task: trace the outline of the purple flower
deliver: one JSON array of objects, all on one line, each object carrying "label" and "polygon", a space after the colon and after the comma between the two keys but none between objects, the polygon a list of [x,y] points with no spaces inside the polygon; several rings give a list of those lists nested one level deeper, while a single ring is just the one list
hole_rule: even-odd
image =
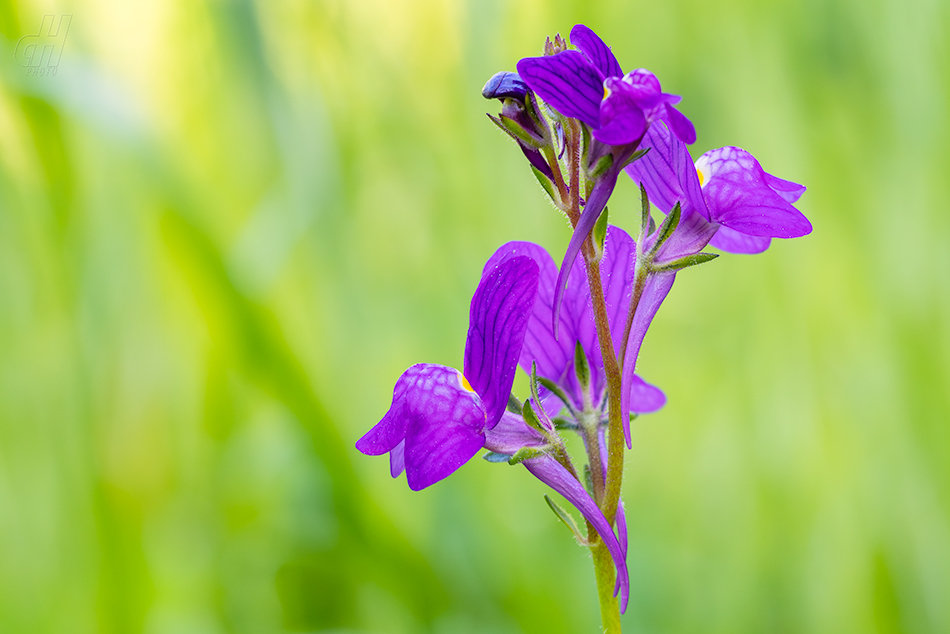
[{"label": "purple flower", "polygon": [[405,468],[410,489],[420,490],[450,475],[484,446],[486,432],[494,428],[503,415],[508,401],[530,314],[537,292],[539,270],[534,261],[526,257],[511,259],[485,272],[472,300],[470,311],[470,323],[464,357],[464,374],[453,368],[432,364],[418,364],[409,368],[396,383],[391,407],[382,420],[356,443],[357,449],[368,456],[390,452],[392,476],[396,477]]},{"label": "purple flower", "polygon": [[656,77],[646,69],[638,69],[625,75],[612,52],[594,32],[584,25],[578,24],[571,30],[570,41],[580,50],[567,50],[554,55],[521,59],[517,66],[520,77],[531,89],[562,115],[581,120],[590,128],[595,139],[607,145],[624,145],[636,142],[643,134],[649,124],[655,120],[666,120],[679,137],[689,144],[695,142],[695,129],[689,120],[672,106],[680,101],[680,96],[663,93]]},{"label": "purple flower", "polygon": [[662,92],[658,79],[647,69],[638,69],[625,75],[609,47],[588,27],[579,23],[572,29],[570,39],[580,50],[566,50],[553,55],[521,59],[517,66],[522,81],[562,115],[580,120],[590,128],[594,139],[588,159],[591,163],[608,153],[612,155],[612,165],[598,178],[579,218],[566,251],[556,289],[554,309],[554,328],[557,335],[557,317],[564,288],[578,252],[604,208],[615,186],[619,171],[632,156],[644,134],[654,121],[664,121],[684,143],[695,143],[696,134],[692,123],[674,107],[681,97]]},{"label": "purple flower", "polygon": [[[538,376],[546,378],[559,386],[569,402],[563,403],[546,389],[541,392],[545,407],[557,415],[562,406],[571,409],[569,416],[582,411],[588,403],[605,419],[606,381],[590,300],[589,288],[582,266],[576,266],[570,274],[558,319],[559,336],[555,337],[552,326],[554,312],[557,269],[552,258],[542,246],[528,242],[509,242],[497,250],[486,265],[486,270],[512,258],[528,256],[536,262],[540,271],[538,295],[531,314],[519,363],[526,372],[531,372],[532,362],[536,363]],[[637,248],[635,241],[619,227],[609,226],[601,266],[609,326],[615,349],[620,348],[634,276]],[[626,436],[629,444],[629,413],[647,413],[659,410],[667,400],[660,389],[647,383],[631,369],[624,373],[622,401]],[[648,286],[630,336],[641,341],[672,282],[672,274],[661,277],[659,285]],[[579,342],[590,364],[591,376],[589,385],[585,387],[577,379],[575,368],[575,345]]]},{"label": "purple flower", "polygon": [[[764,171],[753,156],[741,148],[727,147],[707,152],[694,164],[685,144],[663,124],[651,126],[641,145],[651,148],[645,157],[626,168],[629,175],[646,189],[650,202],[667,214],[679,201],[682,215],[674,232],[657,250],[655,263],[659,266],[682,257],[699,253],[707,244],[735,253],[757,253],[767,249],[772,237],[791,238],[810,234],[812,224],[792,205],[805,190],[804,186],[772,176]],[[622,371],[625,387],[634,369],[639,349],[650,321],[675,280],[675,272],[653,272],[648,275],[644,292],[634,318]],[[658,237],[656,232],[644,240],[641,252],[650,249]],[[627,399],[627,387],[621,397]]]},{"label": "purple flower", "polygon": [[[810,222],[793,204],[807,188],[796,183],[778,178],[766,172],[751,154],[738,147],[726,147],[706,152],[694,163],[685,145],[663,125],[655,125],[645,135],[642,145],[652,149],[645,157],[627,167],[627,173],[646,188],[650,201],[667,214],[678,200],[682,207],[681,226],[664,248],[670,256],[699,251],[707,243],[726,251],[737,253],[758,253],[767,249],[772,237],[791,238],[807,235],[812,229]],[[697,214],[702,219],[689,219],[690,214]]]},{"label": "purple flower", "polygon": [[[537,147],[548,137],[547,130],[529,115],[526,108],[526,100],[530,99],[527,86],[517,73],[502,71],[492,76],[482,89],[482,96],[488,99],[497,99],[502,102],[502,111],[498,117],[488,116],[501,128],[514,138],[525,156],[536,169],[549,179],[553,179],[553,172]],[[505,119],[525,136],[520,138],[509,130]]]}]

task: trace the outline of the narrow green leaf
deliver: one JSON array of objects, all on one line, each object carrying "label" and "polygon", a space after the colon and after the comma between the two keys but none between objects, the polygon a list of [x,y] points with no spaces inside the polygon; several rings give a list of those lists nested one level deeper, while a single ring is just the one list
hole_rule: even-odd
[{"label": "narrow green leaf", "polygon": [[691,255],[658,265],[653,265],[652,270],[656,272],[666,272],[677,271],[689,267],[694,266],[708,262],[718,257],[718,254],[702,252],[700,253]]},{"label": "narrow green leaf", "polygon": [[533,359],[532,363],[532,367],[529,379],[529,386],[531,394],[537,404],[541,405],[541,400],[539,394],[538,387],[537,364]]},{"label": "narrow green leaf", "polygon": [[581,129],[582,133],[582,153],[581,155],[584,159],[586,161],[589,154],[591,135],[589,128],[586,124],[580,124]]},{"label": "narrow green leaf", "polygon": [[575,374],[582,388],[586,390],[589,386],[591,373],[586,353],[578,339],[575,346],[575,355],[574,364]]},{"label": "narrow green leaf", "polygon": [[543,432],[544,429],[533,410],[530,400],[525,400],[522,406],[522,414],[525,422],[530,426],[538,430]]},{"label": "narrow green leaf", "polygon": [[521,402],[512,394],[510,394],[508,402],[506,409],[510,412],[518,415],[522,415],[522,409]]},{"label": "narrow green leaf", "polygon": [[543,145],[543,141],[535,137],[526,131],[515,121],[504,115],[495,116],[490,114],[487,114],[491,121],[497,126],[506,134],[517,142],[539,149]]},{"label": "narrow green leaf", "polygon": [[554,185],[549,178],[533,165],[530,166],[539,183],[551,199],[552,201],[557,202]]},{"label": "narrow green leaf", "polygon": [[540,449],[532,447],[521,447],[514,455],[509,458],[508,463],[512,465],[518,464],[526,460],[538,457],[544,455],[544,451]]},{"label": "narrow green leaf", "polygon": [[628,166],[637,160],[641,158],[649,152],[651,148],[646,148],[637,150],[623,165],[624,168]]},{"label": "narrow green leaf", "polygon": [[678,201],[664,220],[658,230],[658,236],[651,250],[651,255],[656,253],[661,246],[672,234],[678,225],[681,214],[681,209],[680,204]]},{"label": "narrow green leaf", "polygon": [[577,423],[568,419],[560,417],[555,417],[552,421],[555,425],[556,429],[568,429],[575,430],[579,428]]},{"label": "narrow green leaf", "polygon": [[558,518],[561,521],[570,529],[579,543],[584,546],[589,546],[587,539],[581,533],[573,517],[565,510],[547,495],[544,498],[548,505]]},{"label": "narrow green leaf", "polygon": [[543,140],[527,130],[520,124],[516,121],[504,115],[500,115],[499,118],[502,124],[512,137],[520,141],[526,145],[539,149],[544,144]]},{"label": "narrow green leaf", "polygon": [[594,492],[593,479],[591,469],[589,464],[584,464],[584,483],[589,493],[593,496]]},{"label": "narrow green leaf", "polygon": [[538,382],[543,386],[556,395],[575,417],[577,417],[577,413],[574,408],[569,398],[560,386],[556,383],[545,377],[538,377]]},{"label": "narrow green leaf", "polygon": [[596,257],[598,261],[603,258],[604,248],[608,224],[608,208],[605,206],[594,227],[592,234]]},{"label": "narrow green leaf", "polygon": [[612,154],[607,154],[600,157],[594,165],[589,171],[589,180],[595,180],[608,170],[613,165],[613,158]]},{"label": "narrow green leaf", "polygon": [[652,219],[650,212],[650,204],[646,190],[643,184],[640,184],[641,200],[641,223],[640,246],[642,246],[643,242],[650,234],[650,226]]}]

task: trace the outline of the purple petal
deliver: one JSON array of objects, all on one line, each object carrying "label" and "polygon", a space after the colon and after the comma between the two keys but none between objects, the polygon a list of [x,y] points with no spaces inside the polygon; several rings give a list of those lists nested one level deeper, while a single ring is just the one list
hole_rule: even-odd
[{"label": "purple petal", "polygon": [[[698,253],[707,245],[717,231],[723,229],[720,225],[709,222],[698,213],[689,209],[684,212],[676,229],[672,235],[658,250],[656,262],[660,264],[681,257]],[[647,242],[647,247],[651,246],[656,234]]]},{"label": "purple petal", "polygon": [[604,208],[616,184],[618,173],[614,170],[608,170],[596,184],[582,212],[568,245],[559,273],[555,288],[554,311],[552,323],[555,337],[557,337],[558,317],[567,282],[578,254],[584,241],[592,229]]},{"label": "purple petal", "polygon": [[640,378],[635,375],[636,363],[640,347],[651,322],[670,289],[675,279],[675,274],[650,274],[648,278],[636,312],[628,340],[622,372],[621,409],[625,436],[628,447],[632,447],[629,424],[629,415],[631,411],[631,396],[634,392],[633,384]]},{"label": "purple petal", "polygon": [[601,275],[603,284],[609,324],[615,350],[619,351],[620,344],[629,306],[630,296],[634,279],[636,258],[636,243],[624,230],[612,225],[608,225],[604,256],[601,262]]},{"label": "purple petal", "polygon": [[556,381],[559,380],[566,367],[573,361],[575,332],[569,314],[561,315],[561,327],[566,335],[559,341],[554,338],[551,327],[553,298],[557,269],[553,260],[544,248],[536,244],[528,242],[509,242],[498,249],[486,263],[483,276],[501,264],[515,257],[524,256],[530,257],[539,267],[539,280],[537,297],[530,314],[519,362],[526,373],[531,373],[532,361],[537,361],[538,374]]},{"label": "purple petal", "polygon": [[413,415],[406,412],[407,407],[415,404],[419,401],[412,391],[425,376],[427,372],[433,372],[432,368],[440,368],[444,366],[433,366],[429,364],[416,364],[405,371],[397,381],[394,390],[391,406],[380,422],[378,423],[356,442],[356,448],[365,455],[380,455],[391,451],[404,440],[410,423]]},{"label": "purple petal", "polygon": [[486,431],[484,447],[491,451],[507,454],[514,454],[523,447],[543,447],[546,443],[539,431],[526,424],[521,416],[506,411],[494,428]]},{"label": "purple petal", "polygon": [[[573,372],[575,342],[579,341],[595,363],[600,359],[596,343],[596,331],[589,303],[589,292],[583,265],[573,268],[569,276],[567,290],[559,316],[559,338],[555,338],[552,327],[555,286],[558,270],[552,258],[542,246],[528,242],[509,242],[495,252],[486,265],[484,275],[492,268],[509,259],[522,255],[530,257],[538,264],[540,273],[538,295],[531,313],[519,362],[524,371],[530,374],[533,361],[537,363],[538,375],[552,380],[562,385],[574,399],[577,406],[582,408],[583,400]],[[595,372],[595,383],[601,378]]]},{"label": "purple petal", "polygon": [[727,252],[738,254],[755,254],[763,252],[769,248],[772,238],[746,235],[725,226],[721,226],[709,242],[711,246]]},{"label": "purple petal", "polygon": [[513,98],[523,103],[524,101],[527,89],[527,84],[521,79],[517,73],[502,71],[492,76],[484,86],[482,92],[482,96],[487,99],[495,98],[500,99],[509,98]]},{"label": "purple petal", "polygon": [[599,127],[599,110],[603,95],[603,76],[599,70],[588,61],[580,51],[568,50],[552,56],[524,58],[518,62],[517,67],[520,76],[534,92],[561,114],[568,117],[579,119],[593,128]]},{"label": "purple petal", "polygon": [[765,172],[765,178],[768,185],[788,202],[794,204],[806,190],[806,187],[797,183],[779,178]]},{"label": "purple petal", "polygon": [[609,78],[604,82],[608,92],[600,105],[600,113],[599,117],[600,127],[592,130],[593,135],[598,141],[610,145],[625,145],[634,142],[642,136],[646,128],[646,120],[643,110],[623,89],[624,84],[620,79]]},{"label": "purple petal", "polygon": [[609,47],[589,28],[582,24],[576,24],[570,34],[570,42],[579,49],[592,64],[599,69],[604,77],[621,77],[623,73],[619,64]]},{"label": "purple petal", "polygon": [[437,421],[430,418],[423,424],[411,426],[406,441],[405,460],[408,484],[412,490],[421,490],[448,476],[468,461],[483,447],[485,439],[483,432],[470,426],[470,421],[454,419],[444,419]]},{"label": "purple petal", "polygon": [[629,386],[628,400],[630,411],[638,414],[642,414],[654,412],[662,408],[666,403],[666,396],[659,388],[646,382],[638,375],[634,374],[631,380],[627,382]]},{"label": "purple petal", "polygon": [[502,415],[509,398],[530,315],[537,295],[539,268],[531,258],[522,256],[508,259],[482,277],[471,303],[469,329],[465,348],[464,375],[481,398],[487,418],[487,426],[492,427]]},{"label": "purple petal", "polygon": [[695,143],[696,139],[696,133],[695,128],[689,119],[669,103],[664,104],[666,115],[666,119],[672,132],[682,141],[688,145]]},{"label": "purple petal", "polygon": [[652,72],[642,68],[629,72],[622,80],[623,84],[629,87],[630,93],[641,108],[645,110],[653,108],[661,103],[662,97],[660,82]]},{"label": "purple petal", "polygon": [[624,551],[603,514],[583,486],[561,465],[552,457],[547,455],[527,460],[522,463],[536,477],[559,493],[579,510],[594,527],[607,547],[615,562],[619,581],[621,612],[625,612],[629,594],[629,578]]},{"label": "purple petal", "polygon": [[475,454],[484,442],[485,414],[478,395],[467,386],[461,373],[453,368],[432,364],[418,364],[409,368],[397,382],[391,407],[382,420],[357,442],[356,448],[364,454],[378,455],[391,450],[391,472],[397,476],[405,465],[409,487],[419,490],[449,475]]},{"label": "purple petal", "polygon": [[703,190],[710,212],[710,220],[718,222],[739,232],[753,236],[791,238],[809,234],[812,228],[810,222],[781,195],[771,188],[766,179],[766,174],[757,161],[751,154],[740,148],[730,146],[707,152],[701,156],[696,165],[705,178]]},{"label": "purple petal", "polygon": [[682,201],[684,197],[677,175],[673,170],[671,151],[668,137],[662,133],[661,125],[651,125],[640,144],[640,149],[649,149],[645,156],[635,161],[625,169],[627,173],[636,183],[643,185],[646,190],[650,203],[664,213],[669,213],[677,201]]},{"label": "purple petal", "polygon": [[685,217],[687,210],[694,210],[708,220],[709,215],[698,178],[696,170],[685,144],[676,136],[671,134],[665,122],[659,121],[652,123],[640,144],[641,148],[650,148],[646,155],[626,168],[628,175],[646,188],[651,204],[668,214],[678,200]]},{"label": "purple petal", "polygon": [[405,468],[405,439],[390,451],[390,463],[391,475],[394,479],[401,474]]},{"label": "purple petal", "polygon": [[539,151],[533,148],[527,146],[519,142],[518,145],[529,162],[544,175],[553,180],[553,172],[550,166]]},{"label": "purple petal", "polygon": [[628,547],[628,531],[625,516],[624,506],[621,499],[618,503],[618,508],[616,518],[616,530],[619,537],[619,541],[625,560]]},{"label": "purple petal", "polygon": [[680,187],[686,198],[682,203],[683,211],[693,210],[703,216],[707,221],[711,219],[696,167],[685,142],[676,136],[671,134],[668,128],[662,123],[658,122],[657,124],[651,125],[651,129],[658,125],[662,126],[660,132],[666,135],[669,140],[671,149],[672,168],[677,175]]}]

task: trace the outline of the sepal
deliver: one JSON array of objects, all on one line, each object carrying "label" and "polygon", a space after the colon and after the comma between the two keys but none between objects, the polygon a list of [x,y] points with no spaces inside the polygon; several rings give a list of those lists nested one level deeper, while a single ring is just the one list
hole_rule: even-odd
[{"label": "sepal", "polygon": [[575,346],[574,364],[575,374],[582,389],[589,392],[591,372],[586,353],[579,339]]},{"label": "sepal", "polygon": [[608,171],[613,164],[614,160],[613,155],[608,153],[600,157],[590,169],[588,175],[589,180],[595,180]]},{"label": "sepal", "polygon": [[547,36],[544,46],[544,55],[547,56],[554,55],[563,51],[568,50],[569,46],[567,40],[557,33],[553,41]]},{"label": "sepal", "polygon": [[652,266],[652,271],[657,273],[672,272],[678,271],[688,267],[694,266],[708,262],[718,257],[718,254],[702,252],[687,256],[661,264]]},{"label": "sepal", "polygon": [[544,495],[545,501],[561,522],[563,522],[573,534],[580,545],[587,547],[589,543],[588,539],[582,535],[572,515],[551,499],[548,495]]},{"label": "sepal", "polygon": [[639,149],[632,154],[629,159],[626,160],[622,166],[621,169],[625,168],[644,156],[650,151],[651,147],[648,147]]},{"label": "sepal", "polygon": [[556,203],[557,200],[554,186],[550,179],[535,166],[531,164],[531,169],[537,180],[552,201]]},{"label": "sepal", "polygon": [[530,459],[537,458],[545,455],[545,451],[541,449],[533,447],[526,447],[528,446],[520,448],[514,455],[509,458],[508,463],[510,465],[515,465]]},{"label": "sepal", "polygon": [[592,231],[592,240],[595,252],[595,257],[598,262],[603,258],[604,250],[604,244],[607,236],[608,218],[608,207],[605,206]]},{"label": "sepal", "polygon": [[543,432],[544,428],[534,411],[530,399],[524,401],[522,408],[522,413],[525,423],[537,430]]},{"label": "sepal", "polygon": [[509,461],[512,457],[512,455],[493,451],[489,451],[481,457],[488,462],[493,463],[505,463]]},{"label": "sepal", "polygon": [[585,487],[590,495],[593,496],[594,486],[593,482],[593,478],[591,468],[589,464],[585,464],[583,470]]},{"label": "sepal", "polygon": [[653,229],[652,225],[653,221],[650,211],[650,202],[645,186],[640,182],[641,204],[641,217],[640,228],[641,226],[640,241],[641,245],[645,242],[646,238],[651,234]]},{"label": "sepal", "polygon": [[657,231],[657,236],[650,250],[648,257],[652,258],[658,251],[663,244],[674,232],[679,223],[681,215],[681,210],[680,203],[677,202],[662,223]]},{"label": "sepal", "polygon": [[509,136],[516,141],[534,149],[539,149],[543,144],[542,140],[526,130],[515,120],[503,114],[498,116],[487,114],[488,117],[504,132]]},{"label": "sepal", "polygon": [[569,410],[574,417],[578,418],[579,414],[575,409],[570,399],[561,386],[545,377],[538,377],[538,382],[544,387],[554,394]]}]

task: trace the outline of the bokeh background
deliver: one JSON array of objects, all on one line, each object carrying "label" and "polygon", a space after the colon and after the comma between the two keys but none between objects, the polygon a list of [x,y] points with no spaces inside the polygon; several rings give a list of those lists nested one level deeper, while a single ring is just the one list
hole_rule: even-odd
[{"label": "bokeh background", "polygon": [[[645,343],[639,368],[670,397],[665,410],[637,421],[626,474],[633,598],[624,620],[626,632],[950,633],[950,5],[939,0],[674,1],[393,0],[118,2],[0,2],[0,632],[210,634],[230,632],[503,633],[596,632],[600,625],[590,562],[542,502],[544,487],[519,468],[474,460],[451,478],[419,494],[389,477],[386,459],[359,456],[352,444],[387,410],[395,378],[415,361],[461,364],[469,300],[486,257],[505,240],[534,239],[561,257],[570,232],[549,205],[516,148],[488,120],[480,89],[489,75],[539,51],[545,36],[584,21],[610,43],[624,67],[653,69],[699,128],[694,154],[730,143],[752,151],[768,171],[809,185],[801,205],[815,232],[755,256],[728,256],[681,275]],[[74,14],[56,76],[30,76],[13,55],[19,37],[35,33],[45,14]],[[639,200],[631,182],[621,182],[610,212],[616,224],[633,227]]]}]

